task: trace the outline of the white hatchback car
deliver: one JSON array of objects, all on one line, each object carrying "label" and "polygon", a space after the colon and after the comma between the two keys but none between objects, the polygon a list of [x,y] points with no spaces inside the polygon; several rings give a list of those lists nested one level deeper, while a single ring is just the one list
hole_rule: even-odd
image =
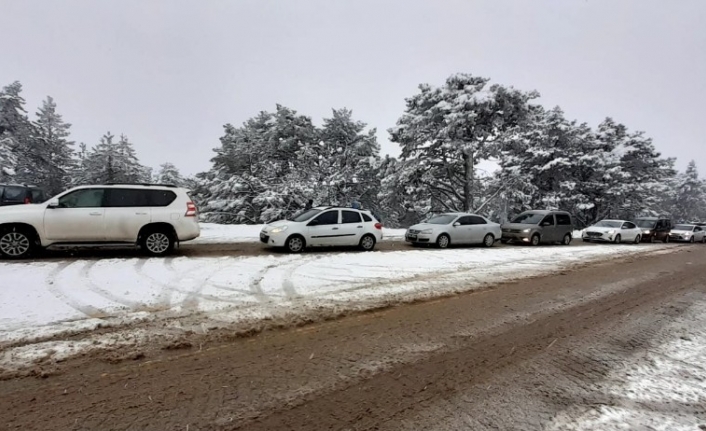
[{"label": "white hatchback car", "polygon": [[189,196],[187,190],[170,186],[142,185],[116,185],[83,186],[72,189],[40,204],[9,206],[0,208],[0,255],[9,258],[22,258],[31,254],[33,250],[40,248],[71,248],[121,246],[139,246],[150,255],[161,256],[170,253],[178,242],[196,239],[200,233],[196,207]]},{"label": "white hatchback car", "polygon": [[356,246],[365,251],[372,251],[377,243],[383,239],[382,224],[368,211],[344,207],[317,207],[305,211],[287,220],[281,220],[265,225],[260,234],[261,242],[272,247],[282,247],[293,253],[302,252],[306,247],[347,246]]},{"label": "white hatchback car", "polygon": [[641,242],[643,232],[642,229],[632,222],[623,220],[602,220],[587,228],[583,231],[582,238],[584,242],[609,242],[616,243],[631,242],[636,244]]},{"label": "white hatchback car", "polygon": [[482,244],[489,248],[502,237],[501,226],[479,215],[463,213],[447,213],[432,217],[426,222],[412,226],[406,231],[405,240],[415,245],[420,244],[435,245],[440,248],[446,248],[452,244]]},{"label": "white hatchback car", "polygon": [[670,240],[678,242],[688,242],[692,243],[699,242],[703,243],[706,242],[706,232],[703,227],[693,224],[677,224],[670,230]]}]

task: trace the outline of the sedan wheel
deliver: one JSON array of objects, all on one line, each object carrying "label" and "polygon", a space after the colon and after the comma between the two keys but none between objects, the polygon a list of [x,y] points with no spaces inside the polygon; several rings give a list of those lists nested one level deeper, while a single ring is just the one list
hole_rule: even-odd
[{"label": "sedan wheel", "polygon": [[634,244],[639,244],[641,241],[641,236],[639,235],[637,235],[634,241]]},{"label": "sedan wheel", "polygon": [[695,238],[692,236],[689,242],[692,244],[695,243]]},{"label": "sedan wheel", "polygon": [[620,234],[618,234],[615,238],[614,242],[618,244],[622,242],[621,241],[622,239]]},{"label": "sedan wheel", "polygon": [[494,244],[495,243],[495,239],[493,235],[492,234],[488,234],[484,237],[483,244],[486,247],[492,247]]},{"label": "sedan wheel", "polygon": [[12,232],[7,232],[0,236],[0,254],[6,257],[15,259],[24,257],[28,255],[32,248],[32,243],[30,238],[23,232],[14,231]]},{"label": "sedan wheel", "polygon": [[448,247],[450,243],[450,239],[448,235],[444,234],[443,234],[438,237],[436,242],[438,247],[444,249]]}]

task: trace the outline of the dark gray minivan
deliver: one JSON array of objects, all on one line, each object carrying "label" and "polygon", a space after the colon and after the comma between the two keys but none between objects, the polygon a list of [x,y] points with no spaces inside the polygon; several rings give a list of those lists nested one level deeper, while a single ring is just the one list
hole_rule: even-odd
[{"label": "dark gray minivan", "polygon": [[502,243],[515,242],[519,242],[534,245],[554,243],[560,243],[566,245],[571,243],[574,228],[572,217],[568,212],[562,211],[541,210],[525,211],[519,215],[510,222],[502,225]]}]

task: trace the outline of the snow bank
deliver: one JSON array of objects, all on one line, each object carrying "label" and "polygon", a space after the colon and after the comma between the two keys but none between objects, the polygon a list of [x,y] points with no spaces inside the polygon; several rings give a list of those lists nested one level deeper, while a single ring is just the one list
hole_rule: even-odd
[{"label": "snow bank", "polygon": [[[201,223],[201,236],[188,244],[224,244],[242,242],[259,242],[259,234],[262,229],[263,225],[228,225],[205,223]],[[404,240],[405,229],[391,229],[383,228],[384,240]]]}]

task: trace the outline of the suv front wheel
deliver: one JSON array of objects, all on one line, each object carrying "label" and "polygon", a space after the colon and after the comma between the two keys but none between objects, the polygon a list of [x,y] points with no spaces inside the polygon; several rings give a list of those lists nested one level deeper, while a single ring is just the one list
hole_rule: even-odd
[{"label": "suv front wheel", "polygon": [[21,229],[16,228],[13,228],[0,231],[0,255],[3,257],[13,259],[19,259],[28,257],[33,250],[34,246],[33,237],[27,232]]},{"label": "suv front wheel", "polygon": [[141,247],[146,253],[152,256],[164,256],[172,252],[175,246],[175,242],[173,234],[164,230],[152,230],[145,233],[142,238]]}]

